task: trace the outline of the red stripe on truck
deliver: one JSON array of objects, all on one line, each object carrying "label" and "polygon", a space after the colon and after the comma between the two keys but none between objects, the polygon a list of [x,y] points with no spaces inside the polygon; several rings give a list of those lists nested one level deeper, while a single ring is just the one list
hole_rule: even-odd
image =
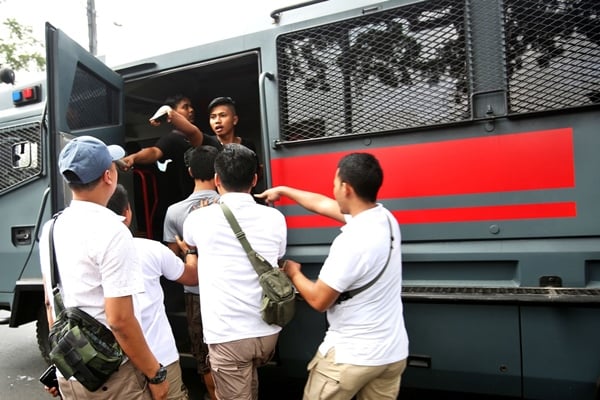
[{"label": "red stripe on truck", "polygon": [[[574,218],[577,214],[575,202],[559,202],[557,203],[479,206],[480,207],[463,207],[436,209],[398,210],[393,210],[392,212],[400,224],[449,223],[455,222],[496,221],[516,219],[563,218]],[[331,219],[317,215],[308,215],[304,216],[287,216],[286,221],[289,229],[308,228],[324,228],[337,227],[341,224]]]},{"label": "red stripe on truck", "polygon": [[[384,182],[379,194],[379,200],[480,194],[573,188],[575,184],[573,138],[572,128],[557,129],[415,144],[393,146],[382,148],[367,148],[359,150],[372,153],[378,158],[384,170]],[[541,218],[576,217],[576,203],[568,202],[533,204],[502,204],[464,207],[457,203],[457,207],[447,208],[412,210],[398,210],[393,212],[401,223],[426,223]],[[273,186],[285,185],[320,193],[331,195],[334,175],[339,159],[350,152],[332,152],[321,154],[273,159],[271,163]],[[287,217],[291,228],[338,226],[334,222],[318,216]],[[284,197],[278,204],[283,205],[294,204]],[[322,144],[327,148],[331,148],[331,144]]]},{"label": "red stripe on truck", "polygon": [[[374,154],[379,160],[384,170],[384,183],[379,194],[379,199],[386,199],[475,194],[574,187],[574,161],[572,128],[560,129],[435,142],[359,150]],[[332,152],[321,154],[273,159],[271,163],[273,186],[286,185],[330,195],[332,191],[334,175],[339,159],[348,152]],[[290,204],[289,199],[282,199],[281,204]],[[321,144],[329,148],[330,144]]]}]

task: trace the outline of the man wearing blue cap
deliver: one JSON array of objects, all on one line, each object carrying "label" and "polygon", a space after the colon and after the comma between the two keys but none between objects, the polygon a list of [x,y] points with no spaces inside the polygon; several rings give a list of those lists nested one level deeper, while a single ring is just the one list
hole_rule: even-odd
[{"label": "man wearing blue cap", "polygon": [[[59,154],[59,169],[72,192],[72,202],[55,221],[53,237],[64,307],[77,307],[91,315],[110,329],[127,356],[126,360],[99,391],[90,392],[74,378],[69,379],[59,376],[60,393],[64,399],[165,399],[168,389],[165,370],[149,349],[140,326],[138,311],[134,306],[133,295],[144,290],[143,276],[130,232],[116,215],[105,207],[117,186],[118,172],[114,162],[123,157],[125,153],[121,147],[114,145],[108,146],[98,139],[90,136],[83,136],[72,139]],[[55,317],[52,290],[49,280],[51,268],[49,248],[49,223],[45,223],[40,240],[40,262],[45,284],[45,293],[49,326],[53,324]]]}]

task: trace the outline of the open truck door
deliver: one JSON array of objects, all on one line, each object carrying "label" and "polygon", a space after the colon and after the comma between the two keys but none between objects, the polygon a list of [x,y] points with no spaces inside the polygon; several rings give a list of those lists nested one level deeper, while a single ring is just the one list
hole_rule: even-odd
[{"label": "open truck door", "polygon": [[[71,200],[71,193],[58,170],[58,155],[67,142],[77,136],[90,135],[98,138],[108,144],[123,144],[125,132],[124,125],[123,79],[99,60],[62,32],[46,22],[47,97],[48,127],[46,141],[46,166],[49,179],[49,189],[45,193],[37,225],[38,233],[45,221],[54,213],[65,208]],[[37,312],[37,341],[43,357],[49,360],[48,328],[43,301],[43,295],[40,278],[35,289],[36,301],[40,308]],[[20,290],[18,281],[12,310],[15,315],[21,314],[21,309],[25,310],[32,301],[30,286],[23,285],[24,290]],[[35,264],[39,274],[39,261],[32,259],[30,264]],[[50,208],[47,207],[47,196],[50,196]]]},{"label": "open truck door", "polygon": [[88,135],[96,137],[108,144],[123,144],[125,136],[123,78],[65,34],[46,22],[46,37],[49,133],[48,137],[49,151],[49,169],[51,177],[51,187],[52,213],[65,207],[70,202],[70,192],[64,183],[57,166],[58,155],[66,143],[74,137]]}]

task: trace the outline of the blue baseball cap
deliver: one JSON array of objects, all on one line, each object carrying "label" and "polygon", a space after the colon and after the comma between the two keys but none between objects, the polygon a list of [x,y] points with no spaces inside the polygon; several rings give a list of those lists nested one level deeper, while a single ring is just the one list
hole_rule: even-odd
[{"label": "blue baseball cap", "polygon": [[[123,148],[117,145],[111,145],[107,146],[103,141],[91,136],[79,136],[69,141],[65,146],[60,153],[58,163],[60,171],[66,181],[72,183],[87,184],[101,177],[104,172],[110,168],[112,162],[120,159],[125,156],[125,152]],[[68,170],[69,174],[65,175]]]}]

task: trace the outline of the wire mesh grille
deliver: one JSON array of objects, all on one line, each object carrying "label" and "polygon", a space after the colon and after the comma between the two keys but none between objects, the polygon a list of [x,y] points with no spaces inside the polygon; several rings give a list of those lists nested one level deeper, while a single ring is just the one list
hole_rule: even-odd
[{"label": "wire mesh grille", "polygon": [[594,0],[505,0],[505,28],[510,113],[552,110],[596,103],[600,103],[600,1]]},{"label": "wire mesh grille", "polygon": [[464,4],[453,0],[438,0],[423,2],[279,36],[277,49],[281,114],[282,140],[291,140],[379,132],[458,121],[470,118],[464,31]]},{"label": "wire mesh grille", "polygon": [[113,125],[118,124],[118,115],[119,99],[118,92],[115,88],[108,85],[105,80],[101,80],[90,72],[78,66],[75,76],[66,116],[68,125],[71,130],[83,129],[102,126]]},{"label": "wire mesh grille", "polygon": [[13,187],[31,178],[40,174],[42,162],[41,157],[41,123],[31,123],[13,127],[0,129],[0,172],[0,193],[3,193]]}]

